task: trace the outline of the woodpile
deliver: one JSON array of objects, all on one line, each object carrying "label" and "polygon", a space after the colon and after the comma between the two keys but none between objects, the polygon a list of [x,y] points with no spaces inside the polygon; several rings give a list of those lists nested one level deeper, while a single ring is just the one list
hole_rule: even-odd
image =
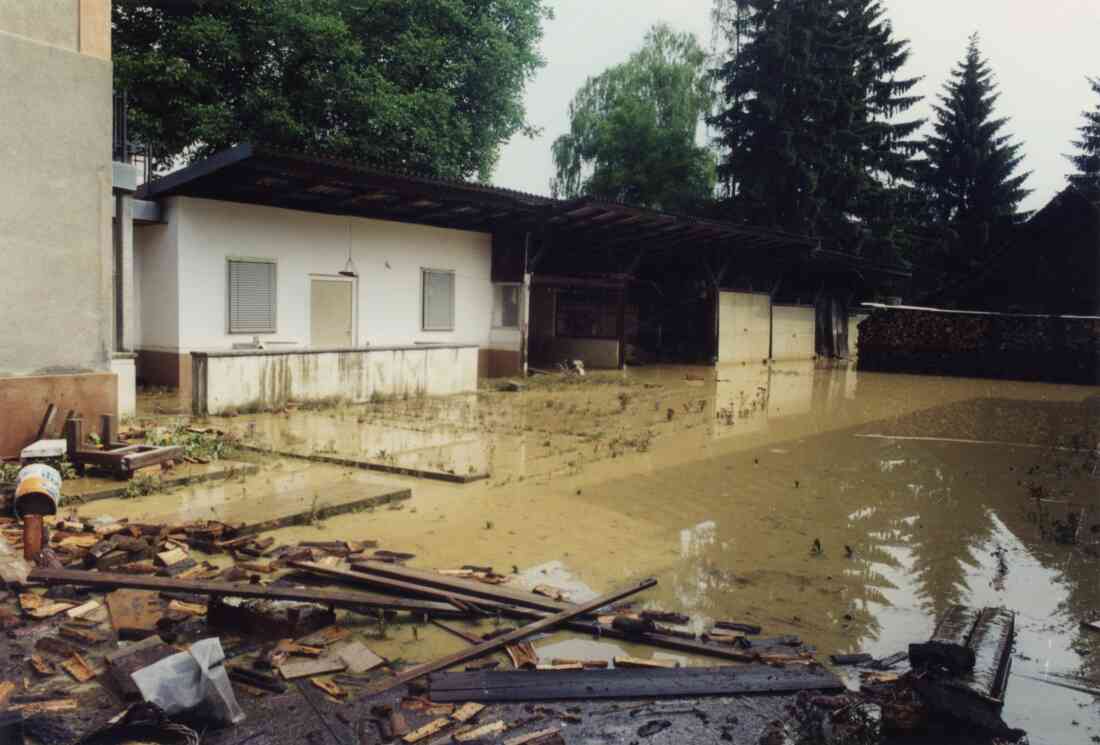
[{"label": "woodpile", "polygon": [[860,368],[864,370],[1092,384],[1100,383],[1100,319],[1063,317],[1013,315],[893,307],[876,310],[860,324],[858,350]]}]

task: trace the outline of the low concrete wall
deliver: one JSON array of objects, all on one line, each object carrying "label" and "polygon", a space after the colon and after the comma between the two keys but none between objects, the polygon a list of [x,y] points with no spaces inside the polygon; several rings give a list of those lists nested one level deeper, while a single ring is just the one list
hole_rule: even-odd
[{"label": "low concrete wall", "polygon": [[771,301],[768,295],[755,293],[721,292],[719,298],[719,341],[718,360],[720,364],[749,362],[759,363],[769,358]]},{"label": "low concrete wall", "polygon": [[582,360],[586,369],[619,369],[619,344],[618,340],[602,339],[582,339],[559,337],[555,337],[548,341],[549,353],[554,361]]},{"label": "low concrete wall", "polygon": [[809,360],[814,358],[816,353],[815,340],[816,327],[815,308],[810,306],[773,305],[772,310],[772,359],[779,361]]},{"label": "low concrete wall", "polygon": [[1006,314],[898,306],[872,306],[876,308],[860,329],[859,370],[1003,379],[1100,384],[1100,317]]},{"label": "low concrete wall", "polygon": [[367,401],[377,397],[439,396],[476,391],[478,383],[478,348],[474,346],[392,347],[348,350],[292,351],[192,352],[193,412],[198,415],[276,409],[291,401],[318,402],[329,400]]},{"label": "low concrete wall", "polygon": [[118,414],[118,382],[114,373],[88,373],[86,374],[0,377],[0,457],[18,456],[21,450],[33,441],[49,404],[54,403],[58,408],[51,428],[55,433],[61,431],[66,414],[71,410],[75,412],[75,416],[84,420],[86,431],[98,431],[100,414]]}]

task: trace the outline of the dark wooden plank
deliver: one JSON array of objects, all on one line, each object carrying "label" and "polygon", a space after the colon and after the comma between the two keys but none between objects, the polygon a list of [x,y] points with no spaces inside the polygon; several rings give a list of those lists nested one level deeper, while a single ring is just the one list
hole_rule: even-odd
[{"label": "dark wooden plank", "polygon": [[[533,619],[544,617],[545,613],[532,609],[518,608],[505,603],[493,601],[459,591],[446,591],[419,584],[413,581],[403,581],[377,575],[369,575],[330,568],[312,563],[290,561],[290,567],[357,585],[369,586],[398,593],[430,598],[445,602],[455,599],[490,610],[498,610],[504,615],[516,618]],[[756,654],[732,647],[705,643],[651,632],[634,634],[624,632],[592,622],[575,620],[564,624],[565,628],[577,632],[638,643],[713,658],[744,662],[756,660]]]},{"label": "dark wooden plank", "polygon": [[658,669],[626,669],[547,672],[513,671],[487,671],[433,674],[430,679],[430,698],[436,702],[503,702],[672,697],[676,698],[793,692],[805,690],[844,691],[843,682],[836,676],[822,669],[779,669],[763,665],[741,667]]},{"label": "dark wooden plank", "polygon": [[184,448],[176,446],[151,449],[146,448],[135,453],[125,455],[121,462],[125,469],[132,471],[148,466],[160,464],[169,460],[182,461],[184,454]]},{"label": "dark wooden plank", "polygon": [[357,572],[385,577],[427,587],[462,593],[468,595],[552,613],[557,613],[576,607],[572,604],[560,602],[532,593],[497,585],[490,585],[476,581],[450,577],[435,572],[410,568],[378,561],[366,561],[353,564],[352,569]]},{"label": "dark wooden plank", "polygon": [[356,586],[367,586],[409,596],[426,598],[454,604],[457,599],[460,603],[473,604],[481,608],[524,619],[541,616],[532,610],[518,609],[507,603],[499,602],[461,592],[453,592],[379,576],[375,576],[328,567],[317,563],[300,561],[288,561],[289,567]]},{"label": "dark wooden plank", "polygon": [[53,420],[57,412],[56,404],[50,403],[47,408],[46,412],[35,435],[34,443],[44,439],[51,428]]},{"label": "dark wooden plank", "polygon": [[68,585],[107,589],[121,588],[190,593],[220,597],[258,598],[311,602],[354,610],[364,608],[390,610],[403,610],[429,614],[458,615],[458,610],[448,604],[429,601],[404,599],[359,592],[275,587],[258,584],[240,584],[183,580],[178,579],[69,570],[36,569],[31,572],[30,581],[58,585]]},{"label": "dark wooden plank", "polygon": [[647,579],[627,589],[604,595],[551,616],[536,621],[506,634],[448,655],[431,662],[416,666],[398,675],[381,686],[372,689],[372,694],[384,692],[431,673],[441,671],[453,666],[499,650],[509,645],[559,625],[579,615],[601,608],[650,588],[657,584],[656,579]]}]

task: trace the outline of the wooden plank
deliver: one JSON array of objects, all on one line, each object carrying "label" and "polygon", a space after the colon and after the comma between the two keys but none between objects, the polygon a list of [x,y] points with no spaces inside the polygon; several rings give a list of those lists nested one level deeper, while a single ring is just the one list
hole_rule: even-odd
[{"label": "wooden plank", "polygon": [[612,659],[616,668],[651,669],[673,669],[677,667],[677,662],[673,660],[644,659],[628,656],[617,656]]},{"label": "wooden plank", "polygon": [[454,740],[458,742],[473,742],[485,738],[491,737],[502,734],[507,728],[503,721],[497,721],[466,732],[459,732],[454,735]]},{"label": "wooden plank", "polygon": [[481,711],[485,709],[485,705],[474,702],[468,702],[452,713],[451,717],[457,722],[464,723],[478,715]]},{"label": "wooden plank", "polygon": [[416,569],[378,561],[366,561],[353,564],[351,569],[364,574],[380,576],[447,591],[518,606],[554,613],[558,613],[575,607],[573,604],[556,601],[531,593],[499,585],[490,585],[476,581],[450,577],[436,572]]},{"label": "wooden plank", "polygon": [[156,633],[158,621],[162,618],[165,612],[165,605],[155,592],[137,590],[123,589],[108,594],[105,600],[110,614],[112,626],[118,633],[120,638],[145,637]]},{"label": "wooden plank", "polygon": [[803,690],[842,691],[846,689],[839,678],[826,670],[784,669],[755,665],[745,667],[589,670],[577,672],[563,671],[550,674],[536,671],[488,671],[433,674],[430,679],[430,695],[434,702],[474,701],[479,703],[672,697],[678,698],[795,692]]},{"label": "wooden plank", "polygon": [[100,589],[141,589],[162,592],[179,592],[222,597],[257,598],[311,602],[354,610],[365,608],[387,610],[405,610],[419,613],[453,615],[458,612],[452,605],[436,602],[395,598],[367,593],[268,586],[261,584],[240,584],[197,581],[145,576],[138,576],[71,570],[35,569],[29,575],[31,581],[53,584],[89,587]]},{"label": "wooden plank", "polygon": [[331,647],[331,654],[338,658],[346,664],[347,672],[358,675],[384,665],[384,660],[360,641],[353,641],[345,644],[338,644]]},{"label": "wooden plank", "polygon": [[550,728],[508,739],[504,741],[503,745],[564,745],[564,741],[562,737],[560,728]]},{"label": "wooden plank", "polygon": [[56,404],[50,403],[41,422],[34,439],[32,442],[37,442],[45,438],[51,427],[57,411]]},{"label": "wooden plank", "polygon": [[479,596],[458,591],[448,591],[412,582],[354,572],[326,566],[314,562],[292,561],[287,562],[290,567],[353,585],[372,587],[415,597],[429,598],[442,602],[452,603],[456,600],[462,603],[473,604],[485,609],[498,611],[506,615],[523,618],[529,618],[533,615],[530,610],[518,609],[508,602],[500,602]]},{"label": "wooden plank", "polygon": [[975,656],[973,650],[968,647],[968,642],[980,615],[980,610],[962,606],[952,606],[940,621],[928,643],[910,644],[909,657],[912,667],[941,667],[957,675],[963,674],[974,668]]},{"label": "wooden plank", "polygon": [[437,734],[454,724],[453,721],[447,718],[441,718],[433,721],[404,736],[403,741],[407,743],[415,743]]},{"label": "wooden plank", "polygon": [[396,676],[378,688],[374,689],[372,693],[381,693],[428,674],[439,671],[495,651],[561,624],[575,617],[613,603],[657,585],[656,579],[648,579],[627,589],[605,595],[556,614],[531,623],[504,635],[464,649],[434,661],[417,666]]},{"label": "wooden plank", "polygon": [[284,679],[289,680],[326,674],[341,672],[347,668],[347,664],[341,659],[334,657],[325,657],[314,659],[297,659],[284,662],[278,668]]},{"label": "wooden plank", "polygon": [[80,683],[84,683],[90,681],[96,676],[96,672],[80,654],[74,654],[69,658],[61,663],[61,667],[67,671],[70,675]]},{"label": "wooden plank", "polygon": [[[477,605],[482,608],[500,611],[502,615],[528,619],[545,618],[545,613],[532,609],[519,608],[506,603],[489,600],[459,591],[448,591],[420,584],[415,581],[406,581],[345,571],[307,562],[290,561],[289,566],[355,585],[372,586],[398,593],[444,600],[448,598]],[[650,632],[642,633],[628,633],[612,627],[574,619],[564,626],[571,630],[592,635],[635,642],[696,655],[741,662],[750,662],[756,659],[756,654],[731,648],[724,648],[717,645]],[[484,640],[457,629],[436,622],[441,628],[475,645]],[[485,586],[491,591],[494,586]]]}]

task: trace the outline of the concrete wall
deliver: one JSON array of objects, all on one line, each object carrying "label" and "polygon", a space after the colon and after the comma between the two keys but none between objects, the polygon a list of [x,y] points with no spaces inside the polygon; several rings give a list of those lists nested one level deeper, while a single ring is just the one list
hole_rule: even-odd
[{"label": "concrete wall", "polygon": [[619,344],[618,340],[600,339],[586,339],[555,337],[548,342],[548,360],[556,363],[568,360],[579,360],[583,362],[586,369],[619,369]]},{"label": "concrete wall", "polygon": [[[111,225],[111,188],[112,68],[109,60],[80,53],[81,3],[71,0],[39,2],[0,0],[0,164],[0,253],[5,269],[0,279],[0,374],[34,374],[109,370],[112,346]],[[87,42],[99,50],[109,33],[106,16],[102,28],[85,21]]]},{"label": "concrete wall", "polygon": [[[259,335],[264,343],[284,343],[305,348],[310,345],[310,275],[335,276],[345,265],[349,244],[360,277],[356,283],[357,324],[355,346],[381,346],[431,343],[489,345],[493,296],[490,278],[491,238],[486,234],[177,197],[167,202],[168,226],[141,226],[136,232],[141,302],[141,350],[230,350],[234,343],[251,342],[252,335],[227,334],[227,259],[231,257],[263,258],[277,261],[277,333]],[[448,270],[455,272],[455,330],[450,332],[421,331],[421,268]]]},{"label": "concrete wall", "polygon": [[809,360],[814,358],[816,354],[815,336],[816,332],[815,307],[809,306],[773,305],[772,310],[772,359],[779,361]]},{"label": "concrete wall", "polygon": [[195,354],[196,413],[222,414],[231,410],[244,411],[282,408],[288,401],[322,401],[338,399],[360,402],[376,397],[440,396],[476,391],[478,383],[478,348],[454,346],[393,349],[265,354]]},{"label": "concrete wall", "polygon": [[719,347],[718,364],[753,362],[758,363],[769,358],[770,338],[770,297],[765,294],[730,292],[721,292],[719,298]]}]

